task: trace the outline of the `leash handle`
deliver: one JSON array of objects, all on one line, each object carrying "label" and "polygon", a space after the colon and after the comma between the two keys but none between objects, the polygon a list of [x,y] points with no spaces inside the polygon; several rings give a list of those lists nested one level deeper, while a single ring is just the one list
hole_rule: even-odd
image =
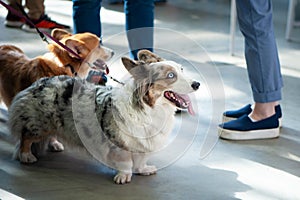
[{"label": "leash handle", "polygon": [[47,40],[46,36],[63,48],[70,53],[74,55],[77,59],[82,60],[82,59],[78,54],[68,47],[60,42],[60,41],[51,36],[49,33],[39,30],[39,28],[35,26],[35,25],[30,19],[26,13],[23,8],[20,4],[17,4],[22,13],[22,14],[18,11],[13,8],[1,0],[0,0],[0,4],[5,7],[8,11],[13,13],[15,15],[23,19],[32,26],[34,27],[41,38],[42,40],[49,44],[49,43]]}]

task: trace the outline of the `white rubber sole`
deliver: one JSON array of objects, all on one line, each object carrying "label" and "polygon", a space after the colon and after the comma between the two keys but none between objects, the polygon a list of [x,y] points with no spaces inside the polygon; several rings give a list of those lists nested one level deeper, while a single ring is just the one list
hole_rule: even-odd
[{"label": "white rubber sole", "polygon": [[[36,33],[37,32],[36,28],[29,27],[31,26],[27,24],[23,24],[21,27],[22,30],[26,32],[32,33]],[[54,28],[53,29],[45,28],[39,28],[40,31],[51,33],[51,32]],[[63,30],[70,31],[71,31],[71,29],[65,29]]]},{"label": "white rubber sole", "polygon": [[5,26],[12,28],[21,28],[21,27],[24,23],[25,22],[17,21],[10,21],[6,20],[4,23]]},{"label": "white rubber sole", "polygon": [[247,140],[266,139],[270,139],[279,137],[280,129],[281,128],[267,129],[258,130],[246,131],[237,131],[225,129],[219,127],[218,131],[219,133],[219,137],[224,139],[231,140]]},{"label": "white rubber sole", "polygon": [[[37,32],[36,28],[32,28],[27,24],[25,24],[21,26],[21,29],[26,32],[32,33],[36,33]],[[45,32],[49,32],[53,29],[40,28],[38,29],[41,31]]]}]

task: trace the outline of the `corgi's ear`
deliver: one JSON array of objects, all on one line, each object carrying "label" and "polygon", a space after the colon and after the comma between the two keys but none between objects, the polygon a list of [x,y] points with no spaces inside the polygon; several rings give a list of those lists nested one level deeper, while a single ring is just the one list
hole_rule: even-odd
[{"label": "corgi's ear", "polygon": [[148,50],[140,50],[138,53],[138,60],[142,61],[146,63],[154,63],[159,62],[165,60]]},{"label": "corgi's ear", "polygon": [[68,32],[67,31],[62,29],[56,28],[57,29],[53,29],[51,33],[51,36],[58,40],[60,40],[67,36],[72,36],[72,34]]},{"label": "corgi's ear", "polygon": [[149,76],[149,70],[151,69],[148,64],[145,63],[141,61],[135,61],[130,59],[126,57],[122,57],[122,62],[125,67],[130,74],[132,75],[135,80],[140,81],[148,78]]},{"label": "corgi's ear", "polygon": [[123,64],[129,73],[132,73],[132,69],[136,67],[137,65],[138,67],[138,63],[137,62],[126,57],[122,57],[121,59]]},{"label": "corgi's ear", "polygon": [[[68,39],[65,41],[65,45],[80,56],[80,58],[85,59],[89,53],[90,51],[85,45],[83,42],[76,40],[72,39]],[[75,58],[76,58],[76,56],[68,52],[70,57]]]}]

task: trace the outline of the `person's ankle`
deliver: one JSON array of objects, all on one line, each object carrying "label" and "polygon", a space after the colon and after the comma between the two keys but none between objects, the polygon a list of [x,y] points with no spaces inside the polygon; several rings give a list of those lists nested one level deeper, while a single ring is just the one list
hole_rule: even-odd
[{"label": "person's ankle", "polygon": [[272,116],[276,113],[275,110],[275,106],[278,105],[278,102],[271,102],[267,103],[255,103],[252,111],[249,115],[249,117],[256,121],[259,121],[268,118]]},{"label": "person's ankle", "polygon": [[276,112],[272,113],[257,113],[253,112],[249,114],[249,116],[251,119],[251,120],[255,122],[255,121],[259,121],[265,119],[266,119],[274,115],[275,113]]}]

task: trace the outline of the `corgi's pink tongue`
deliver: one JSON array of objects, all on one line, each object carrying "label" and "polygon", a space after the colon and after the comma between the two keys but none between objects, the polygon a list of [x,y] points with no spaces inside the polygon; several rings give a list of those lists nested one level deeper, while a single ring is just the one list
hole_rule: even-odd
[{"label": "corgi's pink tongue", "polygon": [[192,103],[188,95],[184,95],[180,94],[180,95],[185,101],[187,105],[187,109],[189,113],[189,114],[194,115],[195,115],[195,112],[193,108]]},{"label": "corgi's pink tongue", "polygon": [[190,104],[188,108],[188,112],[192,115],[196,115],[195,114],[192,104]]},{"label": "corgi's pink tongue", "polygon": [[172,91],[165,91],[164,93],[164,97],[174,104],[177,107],[183,109],[187,109],[188,111],[191,115],[195,115],[195,113],[192,106],[192,103],[188,95],[184,94],[179,94]]}]

